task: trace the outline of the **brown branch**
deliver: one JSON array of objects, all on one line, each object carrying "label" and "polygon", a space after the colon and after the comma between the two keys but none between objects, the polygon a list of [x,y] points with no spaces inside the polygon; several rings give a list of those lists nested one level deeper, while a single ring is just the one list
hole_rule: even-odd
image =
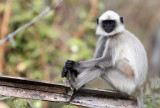
[{"label": "brown branch", "polygon": [[132,100],[128,98],[129,97],[125,95],[118,92],[106,90],[89,88],[85,88],[81,89],[73,94],[72,96],[72,100],[70,100],[71,98],[72,91],[69,85],[54,83],[49,82],[45,81],[34,80],[22,78],[13,77],[5,76],[0,76],[0,94],[6,96],[18,97],[23,98],[31,99],[35,99],[47,101],[51,101],[60,103],[67,104],[82,106],[88,107],[99,108],[136,108],[137,106],[137,104]]},{"label": "brown branch", "polygon": [[98,0],[92,0],[90,1],[91,3],[91,8],[87,18],[83,23],[80,28],[74,35],[74,36],[79,38],[80,37],[82,36],[87,28],[87,23],[93,19],[97,12],[97,4]]},{"label": "brown branch", "polygon": [[[8,26],[10,17],[11,9],[12,0],[7,0],[6,3],[6,7],[4,11],[2,22],[0,34],[0,39],[3,39],[7,33],[8,31]],[[3,72],[4,65],[5,59],[4,61],[5,56],[4,58],[5,52],[5,45],[4,43],[1,47],[0,45],[0,74],[4,73]]]},{"label": "brown branch", "polygon": [[47,64],[45,60],[45,54],[46,56],[44,49],[45,49],[43,45],[42,46],[42,42],[38,33],[35,27],[34,28],[34,35],[33,35],[36,41],[40,46],[40,64],[44,72],[43,71],[43,76],[44,80],[50,80],[49,74],[49,70]]},{"label": "brown branch", "polygon": [[26,24],[21,27],[15,31],[7,35],[4,39],[0,40],[0,45],[1,45],[7,41],[10,40],[8,41],[12,41],[14,37],[15,35],[16,37],[16,33],[17,34],[21,31],[27,28],[39,20],[46,15],[53,9],[60,5],[60,3],[64,0],[60,0],[58,1],[54,4],[48,9],[44,10],[41,14],[40,12],[40,15],[39,15],[30,21]]}]

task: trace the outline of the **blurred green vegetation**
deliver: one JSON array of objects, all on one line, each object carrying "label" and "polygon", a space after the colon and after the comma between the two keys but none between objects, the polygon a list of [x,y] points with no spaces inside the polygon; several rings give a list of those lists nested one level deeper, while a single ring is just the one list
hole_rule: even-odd
[{"label": "blurred green vegetation", "polygon": [[[158,5],[159,1],[152,2],[136,1],[110,0],[100,0],[102,1],[94,0],[87,1],[85,0],[64,0],[62,4],[48,14],[43,18],[27,29],[18,33],[14,39],[16,44],[17,45],[13,46],[7,42],[5,49],[3,73],[5,75],[25,77],[35,79],[40,79],[47,80],[55,82],[62,82],[63,79],[60,76],[63,67],[66,60],[69,59],[77,61],[88,60],[92,58],[95,49],[96,43],[98,37],[95,35],[96,25],[96,20],[100,14],[109,9],[113,10],[120,13],[120,15],[124,16],[125,23],[127,28],[138,36],[144,45],[149,55],[151,51],[151,40],[155,34],[154,33],[157,29],[160,16],[156,14],[160,9]],[[51,6],[56,0],[13,0],[11,6],[11,14],[9,20],[8,33],[12,32],[28,22],[35,17],[41,12],[45,9]],[[10,98],[3,101],[11,108],[30,108],[29,104],[28,104],[26,99],[14,98]],[[71,106],[54,103],[47,104],[47,107],[43,104],[44,102],[36,100],[29,100],[36,108],[81,108],[76,106]],[[158,108],[160,105],[160,98],[146,98],[145,103],[147,108]],[[0,3],[0,21],[4,13],[5,8],[7,0],[2,0]],[[96,86],[96,84],[101,85],[103,88],[104,84],[98,81],[92,84]],[[155,8],[157,12],[153,13]],[[148,11],[146,16],[146,11]],[[0,27],[2,23],[1,21]]]}]

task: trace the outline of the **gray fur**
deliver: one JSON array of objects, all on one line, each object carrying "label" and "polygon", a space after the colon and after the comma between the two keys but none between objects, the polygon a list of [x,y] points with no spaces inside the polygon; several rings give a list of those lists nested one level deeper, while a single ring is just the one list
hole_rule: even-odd
[{"label": "gray fur", "polygon": [[[148,68],[147,59],[146,53],[144,48],[140,41],[131,33],[124,28],[123,24],[120,24],[119,17],[117,16],[114,19],[114,15],[117,15],[112,11],[107,11],[99,18],[102,18],[103,20],[106,16],[106,20],[108,18],[112,18],[118,22],[116,29],[113,33],[110,34],[102,33],[99,31],[96,32],[101,35],[98,40],[96,50],[93,59],[86,61],[82,61],[77,63],[72,67],[79,72],[79,74],[76,78],[73,74],[70,74],[70,82],[72,86],[76,89],[78,89],[88,82],[100,76],[101,77],[113,87],[122,92],[124,92],[128,94],[131,94],[135,92],[135,90],[143,85],[146,79],[147,71]],[[100,20],[99,24],[96,30],[100,30],[101,19]],[[113,15],[111,14],[114,13]],[[133,71],[133,76],[132,74]]]}]

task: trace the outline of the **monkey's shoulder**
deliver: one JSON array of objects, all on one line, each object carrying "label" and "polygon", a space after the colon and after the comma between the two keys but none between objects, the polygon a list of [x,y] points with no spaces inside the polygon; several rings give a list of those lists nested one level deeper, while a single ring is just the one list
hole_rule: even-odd
[{"label": "monkey's shoulder", "polygon": [[116,34],[116,35],[109,38],[108,41],[111,41],[109,42],[114,44],[115,46],[116,44],[119,45],[127,44],[128,46],[130,44],[131,45],[136,44],[140,45],[139,44],[141,45],[141,43],[139,39],[136,37],[138,36],[136,36],[132,33],[127,30],[124,30],[123,32]]}]

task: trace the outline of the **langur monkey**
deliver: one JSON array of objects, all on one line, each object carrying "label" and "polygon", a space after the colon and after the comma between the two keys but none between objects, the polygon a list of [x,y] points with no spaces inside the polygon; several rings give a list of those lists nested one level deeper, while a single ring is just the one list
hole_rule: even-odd
[{"label": "langur monkey", "polygon": [[143,46],[137,37],[133,34],[127,30],[125,28],[123,23],[123,17],[121,17],[116,13],[110,10],[102,14],[97,20],[97,25],[96,34],[100,36],[98,40],[96,50],[93,59],[87,61],[83,61],[77,62],[71,60],[67,60],[62,72],[62,77],[66,77],[66,76],[69,70],[70,71],[69,80],[70,85],[77,90],[83,86],[83,85],[92,80],[98,77],[102,78],[109,84],[114,88],[119,91],[127,94],[130,95],[134,94],[136,92],[140,91],[142,86],[145,82],[148,68],[148,64],[146,52]]}]

